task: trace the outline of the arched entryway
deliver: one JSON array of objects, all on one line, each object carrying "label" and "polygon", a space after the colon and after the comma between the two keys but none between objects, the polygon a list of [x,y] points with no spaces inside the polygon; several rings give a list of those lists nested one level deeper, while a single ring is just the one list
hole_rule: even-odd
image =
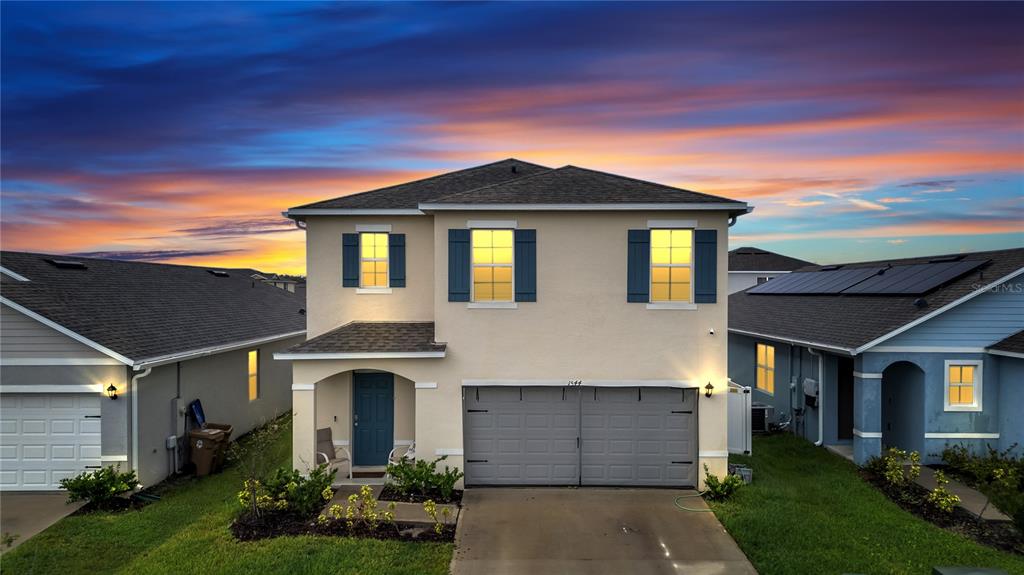
[{"label": "arched entryway", "polygon": [[882,448],[896,447],[908,451],[916,451],[923,454],[924,444],[924,373],[921,368],[911,362],[901,361],[890,365],[883,371],[882,384]]}]

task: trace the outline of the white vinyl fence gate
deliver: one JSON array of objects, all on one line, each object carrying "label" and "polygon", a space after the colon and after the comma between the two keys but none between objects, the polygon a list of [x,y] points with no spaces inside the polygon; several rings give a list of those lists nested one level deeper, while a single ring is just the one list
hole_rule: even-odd
[{"label": "white vinyl fence gate", "polygon": [[728,386],[728,453],[745,454],[751,454],[751,389],[740,385],[730,380]]}]

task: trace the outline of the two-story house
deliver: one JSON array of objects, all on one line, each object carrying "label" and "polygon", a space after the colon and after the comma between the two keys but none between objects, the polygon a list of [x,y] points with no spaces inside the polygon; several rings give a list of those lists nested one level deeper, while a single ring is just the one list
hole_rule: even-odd
[{"label": "two-story house", "polygon": [[704,463],[718,476],[726,471],[727,309],[727,237],[730,224],[750,210],[745,203],[616,175],[570,166],[554,169],[512,159],[289,209],[285,214],[307,230],[308,341],[275,357],[293,361],[294,467],[304,470],[315,463],[316,430],[330,428],[335,444],[350,450],[356,469],[384,465],[392,448],[414,442],[418,458],[449,455],[448,464],[465,469],[467,485],[699,485]]}]

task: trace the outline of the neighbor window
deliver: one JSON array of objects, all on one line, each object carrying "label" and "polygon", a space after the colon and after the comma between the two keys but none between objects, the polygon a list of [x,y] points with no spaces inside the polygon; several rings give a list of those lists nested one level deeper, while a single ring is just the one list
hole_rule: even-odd
[{"label": "neighbor window", "polygon": [[248,397],[251,402],[259,398],[259,350],[253,350],[248,352]]},{"label": "neighbor window", "polygon": [[774,346],[758,343],[756,347],[756,388],[770,394],[774,394],[775,366],[775,351]]},{"label": "neighbor window", "polygon": [[388,233],[362,232],[360,236],[360,287],[369,288],[389,288],[388,263],[389,248],[388,243]]},{"label": "neighbor window", "polygon": [[471,234],[472,254],[473,302],[513,302],[513,230],[505,229],[474,229]]},{"label": "neighbor window", "polygon": [[981,377],[982,365],[980,361],[946,361],[946,411],[979,411],[981,407]]},{"label": "neighbor window", "polygon": [[651,256],[651,282],[650,301],[655,302],[692,302],[692,252],[693,231],[688,229],[651,229],[650,234]]}]

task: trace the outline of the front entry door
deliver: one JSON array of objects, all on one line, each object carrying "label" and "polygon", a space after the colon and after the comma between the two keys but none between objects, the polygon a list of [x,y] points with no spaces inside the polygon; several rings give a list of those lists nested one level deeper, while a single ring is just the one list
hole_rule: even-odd
[{"label": "front entry door", "polygon": [[367,466],[377,466],[387,464],[388,455],[393,448],[394,398],[394,384],[393,373],[354,373],[353,407],[354,465]]},{"label": "front entry door", "polygon": [[854,402],[854,384],[853,379],[854,363],[852,358],[838,358],[838,381],[837,392],[838,396],[837,407],[837,436],[839,440],[853,440]]}]

